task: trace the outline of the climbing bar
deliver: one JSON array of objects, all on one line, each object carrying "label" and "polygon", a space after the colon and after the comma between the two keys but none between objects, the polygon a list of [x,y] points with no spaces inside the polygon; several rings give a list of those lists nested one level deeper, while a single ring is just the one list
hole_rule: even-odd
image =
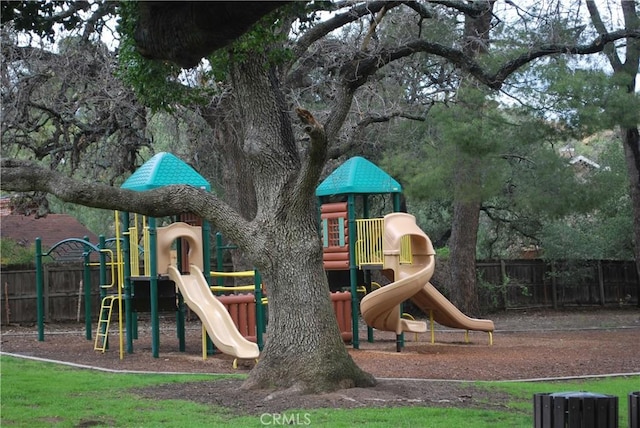
[{"label": "climbing bar", "polygon": [[356,244],[356,263],[360,268],[364,265],[383,265],[382,240],[384,229],[384,218],[376,218],[374,219],[356,219],[356,226],[357,239]]},{"label": "climbing bar", "polygon": [[210,286],[211,291],[216,292],[220,292],[241,291],[248,291],[252,292],[255,291],[255,285],[246,285],[242,286]]},{"label": "climbing bar", "polygon": [[213,277],[252,277],[255,275],[255,271],[251,270],[251,271],[226,272],[211,271],[210,274]]},{"label": "climbing bar", "polygon": [[399,263],[402,264],[413,264],[413,256],[411,248],[411,235],[404,235],[401,239],[401,245]]}]

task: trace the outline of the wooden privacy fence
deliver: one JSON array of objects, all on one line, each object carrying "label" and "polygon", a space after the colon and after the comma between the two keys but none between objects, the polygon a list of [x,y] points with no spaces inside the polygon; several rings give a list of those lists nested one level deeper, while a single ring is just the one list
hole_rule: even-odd
[{"label": "wooden privacy fence", "polygon": [[613,305],[622,306],[637,305],[640,285],[634,261],[600,260],[582,260],[547,262],[543,260],[495,260],[495,261],[477,261],[478,289],[481,307],[486,310],[512,309],[537,307],[548,308],[557,308],[580,305]]},{"label": "wooden privacy fence", "polygon": [[[57,321],[84,320],[84,313],[85,304],[83,282],[84,272],[82,263],[43,264],[44,300],[44,313],[46,322]],[[2,286],[1,297],[2,302],[1,321],[3,325],[10,323],[29,323],[37,321],[36,272],[32,267],[14,267],[10,269],[2,268],[1,277]],[[90,269],[91,277],[91,302],[92,314],[98,315],[100,307],[99,268],[95,267]]]},{"label": "wooden privacy fence", "polygon": [[[551,264],[541,260],[494,260],[496,261],[477,261],[478,288],[481,310],[486,311],[535,307],[546,308],[559,308],[578,305],[591,305],[626,306],[637,305],[640,285],[633,261],[565,261]],[[82,292],[83,268],[81,263],[44,264],[44,284],[45,318],[47,322],[84,320],[84,296]],[[1,321],[3,325],[10,323],[33,323],[37,321],[36,310],[36,289],[35,270],[31,267],[3,267],[0,276]],[[100,308],[99,283],[99,269],[91,267],[91,297],[92,313],[95,318]],[[439,287],[446,295],[448,290]],[[333,305],[343,305],[335,301]]]}]

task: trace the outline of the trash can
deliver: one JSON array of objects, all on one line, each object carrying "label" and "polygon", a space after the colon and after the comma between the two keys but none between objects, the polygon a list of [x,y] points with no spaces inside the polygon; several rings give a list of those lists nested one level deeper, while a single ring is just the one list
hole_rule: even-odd
[{"label": "trash can", "polygon": [[638,391],[629,393],[628,400],[628,424],[629,428],[640,428],[640,391]]},{"label": "trash can", "polygon": [[618,397],[609,395],[585,392],[560,392],[558,393],[539,393],[534,395],[534,428],[618,428]]}]

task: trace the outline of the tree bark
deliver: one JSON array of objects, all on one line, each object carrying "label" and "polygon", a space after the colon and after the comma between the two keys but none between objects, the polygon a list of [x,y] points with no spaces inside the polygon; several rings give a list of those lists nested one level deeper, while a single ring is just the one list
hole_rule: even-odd
[{"label": "tree bark", "polygon": [[469,315],[478,315],[479,309],[476,281],[476,248],[481,204],[479,175],[472,162],[466,160],[457,162],[457,167],[455,199],[453,207],[452,230],[450,240],[450,268],[451,280],[449,291],[452,302],[465,313]]},{"label": "tree bark", "polygon": [[317,392],[346,387],[374,385],[374,378],[359,369],[349,355],[342,340],[329,296],[329,288],[323,268],[314,191],[326,158],[326,138],[323,127],[306,111],[299,109],[298,114],[311,140],[304,163],[299,156],[289,115],[275,74],[264,66],[269,62],[257,54],[233,66],[233,81],[243,121],[244,137],[243,151],[254,172],[257,206],[257,214],[254,221],[258,226],[252,243],[245,250],[262,274],[269,299],[268,339],[260,361],[251,373],[245,384],[245,388],[290,388],[294,391]]},{"label": "tree bark", "polygon": [[[629,180],[629,187],[633,216],[634,251],[637,273],[640,278],[640,134],[637,122],[633,124],[627,123],[619,123],[621,140],[623,145]],[[620,90],[625,91],[628,96],[633,97],[635,93],[636,83],[636,77],[640,68],[640,38],[628,37],[626,41],[626,49],[623,62],[614,46],[610,45],[604,51],[614,71],[612,81],[617,82]],[[636,10],[635,2],[620,0],[625,24],[625,31],[640,31],[640,18]],[[593,23],[597,31],[602,35],[608,32],[601,18],[598,7],[593,0],[588,0],[587,5]],[[640,307],[640,299],[637,306]]]},{"label": "tree bark", "polygon": [[[630,184],[629,185],[633,216],[634,252],[638,277],[640,278],[640,135],[638,127],[623,127],[620,132],[622,139]],[[640,309],[640,299],[638,299],[638,306]],[[638,286],[640,292],[640,283]]]},{"label": "tree bark", "polygon": [[[477,315],[479,308],[476,280],[476,257],[477,235],[479,224],[479,217],[482,199],[481,194],[481,169],[477,164],[478,160],[472,158],[467,154],[460,152],[457,163],[454,187],[454,196],[452,226],[452,232],[450,240],[450,263],[451,281],[449,289],[452,302],[466,314]],[[489,35],[494,1],[486,1],[484,12],[473,16],[466,16],[465,21],[463,50],[469,58],[474,58],[488,51]],[[463,81],[463,85],[471,85],[471,82]],[[465,91],[461,90],[460,93],[463,98]]]},{"label": "tree bark", "polygon": [[322,254],[314,212],[303,216],[287,216],[286,220],[263,225],[263,229],[276,239],[268,239],[265,261],[269,264],[261,268],[269,300],[269,313],[267,339],[260,361],[250,373],[244,388],[266,388],[289,389],[293,392],[317,392],[334,390],[338,388],[363,387],[375,384],[373,377],[361,371],[351,359],[341,338],[336,319],[329,297],[329,289],[322,265]]}]

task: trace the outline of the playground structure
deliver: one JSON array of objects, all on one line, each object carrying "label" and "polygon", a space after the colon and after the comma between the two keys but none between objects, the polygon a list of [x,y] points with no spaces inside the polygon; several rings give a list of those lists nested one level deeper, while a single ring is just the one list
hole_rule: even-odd
[{"label": "playground structure", "polygon": [[[124,248],[129,248],[128,257],[123,257],[121,282],[123,286],[118,288],[117,298],[108,296],[103,299],[94,348],[103,352],[107,349],[111,309],[115,300],[122,304],[121,290],[125,291],[125,308],[127,352],[133,352],[133,341],[135,330],[135,313],[145,311],[151,313],[152,353],[155,358],[159,356],[159,311],[176,312],[180,352],[184,350],[185,303],[200,319],[203,326],[203,357],[212,350],[206,337],[210,339],[218,350],[229,354],[238,359],[257,359],[262,345],[262,334],[264,330],[262,310],[261,286],[258,275],[254,288],[254,292],[242,301],[224,302],[226,296],[214,297],[210,288],[210,265],[209,239],[210,227],[207,222],[193,216],[186,215],[166,226],[158,227],[154,218],[142,218],[142,235],[138,231],[139,222],[135,214],[133,227],[129,225],[130,215],[126,212],[123,216],[124,222]],[[196,171],[171,154],[159,153],[137,170],[121,187],[141,191],[173,184],[189,184],[208,191],[211,186]],[[236,324],[243,324],[239,319],[233,320],[228,306],[242,306],[246,310],[249,303],[253,303],[257,331],[254,335],[255,342],[249,341],[240,333]],[[143,263],[138,259],[138,240],[143,242]],[[176,259],[172,261],[172,249],[176,245]],[[119,328],[119,337],[123,338],[123,331]],[[227,288],[226,292],[237,291]]]},{"label": "playground structure", "polygon": [[[158,228],[156,219],[133,214],[115,212],[116,237],[110,240],[112,249],[108,249],[104,242],[96,246],[87,241],[70,239],[87,254],[94,252],[100,256],[100,262],[85,263],[85,271],[92,265],[100,265],[101,276],[100,285],[101,304],[94,344],[94,350],[105,352],[108,348],[112,319],[118,313],[118,334],[121,360],[125,353],[133,353],[133,343],[137,336],[137,313],[150,312],[153,357],[159,357],[159,315],[162,311],[175,313],[180,352],[185,350],[185,304],[201,319],[203,327],[203,359],[214,350],[213,345],[219,350],[237,358],[256,359],[263,346],[263,336],[266,330],[264,307],[268,303],[257,271],[235,272],[222,272],[222,251],[236,247],[223,245],[220,234],[216,235],[218,271],[211,271],[209,264],[209,225],[201,219],[188,215],[173,219],[169,225]],[[208,190],[210,186],[198,173],[171,154],[159,153],[137,170],[121,187],[141,191],[172,184],[189,184]],[[344,340],[351,340],[351,317],[348,293],[333,293],[331,297]],[[85,304],[86,338],[92,340],[91,311],[91,283],[85,281]],[[254,277],[255,283],[249,286],[223,286],[223,277]],[[38,298],[38,320],[39,340],[44,341],[43,299],[41,292]],[[41,261],[53,251],[36,257],[37,272],[42,272]],[[217,285],[210,286],[212,277],[217,278]],[[38,290],[44,289],[40,278]]]},{"label": "playground structure", "polygon": [[[101,274],[101,306],[94,349],[105,352],[109,345],[108,339],[113,311],[117,307],[120,357],[133,352],[133,340],[137,338],[137,312],[151,312],[152,356],[159,357],[159,312],[175,312],[180,351],[185,349],[185,304],[197,314],[203,325],[203,357],[214,350],[210,342],[219,350],[237,358],[256,359],[263,346],[263,335],[266,331],[264,308],[267,302],[258,272],[222,272],[222,251],[232,248],[216,241],[218,271],[210,271],[209,241],[210,227],[207,222],[189,215],[176,218],[167,226],[157,227],[157,219],[115,212],[116,238],[111,240],[111,250],[103,241],[93,249],[99,255]],[[413,216],[399,212],[401,185],[365,158],[356,157],[347,161],[317,187],[316,194],[319,200],[322,243],[324,249],[323,262],[331,286],[349,290],[330,294],[343,339],[359,349],[358,316],[360,312],[368,326],[368,341],[373,341],[373,329],[392,331],[397,334],[397,351],[404,345],[403,332],[427,332],[426,322],[403,319],[402,302],[411,300],[430,317],[431,342],[435,342],[433,321],[449,327],[466,330],[465,340],[470,329],[488,332],[492,344],[493,322],[466,317],[429,283],[435,267],[435,253],[428,237],[416,224]],[[141,191],[173,184],[189,184],[209,191],[209,183],[190,167],[171,154],[159,153],[137,170],[121,187]],[[368,219],[369,202],[366,195],[391,193],[395,213],[379,218]],[[252,286],[222,287],[221,277],[253,276],[256,282]],[[390,284],[375,290],[370,274],[377,270],[391,280]],[[85,287],[87,339],[91,339],[89,283]],[[363,218],[356,219],[356,197],[362,197]],[[43,321],[39,314],[39,340],[44,340]],[[111,269],[111,282],[107,283],[107,267]],[[218,285],[212,285],[211,277],[218,277]],[[358,293],[367,294],[360,303]],[[41,263],[42,257],[37,257],[36,264]],[[326,201],[338,198],[340,202]]]},{"label": "playground structure", "polygon": [[[83,261],[82,291],[85,302],[85,327],[87,340],[91,340],[91,304],[92,288],[91,267],[99,265],[99,286],[101,290],[112,286],[115,278],[114,248],[115,240],[106,240],[102,235],[97,245],[90,242],[88,238],[71,238],[63,240],[55,244],[44,253],[40,237],[35,239],[36,292],[36,304],[38,341],[44,341],[44,322],[45,318],[44,293],[43,261],[47,259],[57,262],[72,262]],[[111,268],[111,279],[109,279],[107,267]],[[78,309],[78,318],[80,314],[80,303]]]},{"label": "playground structure", "polygon": [[[414,215],[399,212],[401,187],[399,183],[372,163],[362,157],[353,157],[339,167],[318,186],[315,194],[319,199],[322,237],[324,250],[323,261],[331,287],[349,287],[352,299],[353,329],[353,347],[359,348],[357,313],[361,313],[368,326],[368,341],[373,342],[373,329],[396,332],[398,352],[404,345],[403,332],[423,333],[428,330],[425,322],[403,319],[402,307],[403,301],[410,300],[429,316],[432,344],[434,340],[434,321],[451,328],[464,329],[466,342],[470,330],[483,331],[489,333],[489,345],[493,342],[494,325],[492,321],[470,318],[460,311],[429,282],[435,268],[435,252],[429,238],[416,224]],[[392,195],[394,212],[382,218],[369,218],[369,203],[368,196],[374,194],[387,194]],[[374,290],[371,274],[377,270],[391,280],[390,284]],[[356,198],[361,198],[362,218],[356,218]],[[358,291],[366,293],[358,308]]]}]

